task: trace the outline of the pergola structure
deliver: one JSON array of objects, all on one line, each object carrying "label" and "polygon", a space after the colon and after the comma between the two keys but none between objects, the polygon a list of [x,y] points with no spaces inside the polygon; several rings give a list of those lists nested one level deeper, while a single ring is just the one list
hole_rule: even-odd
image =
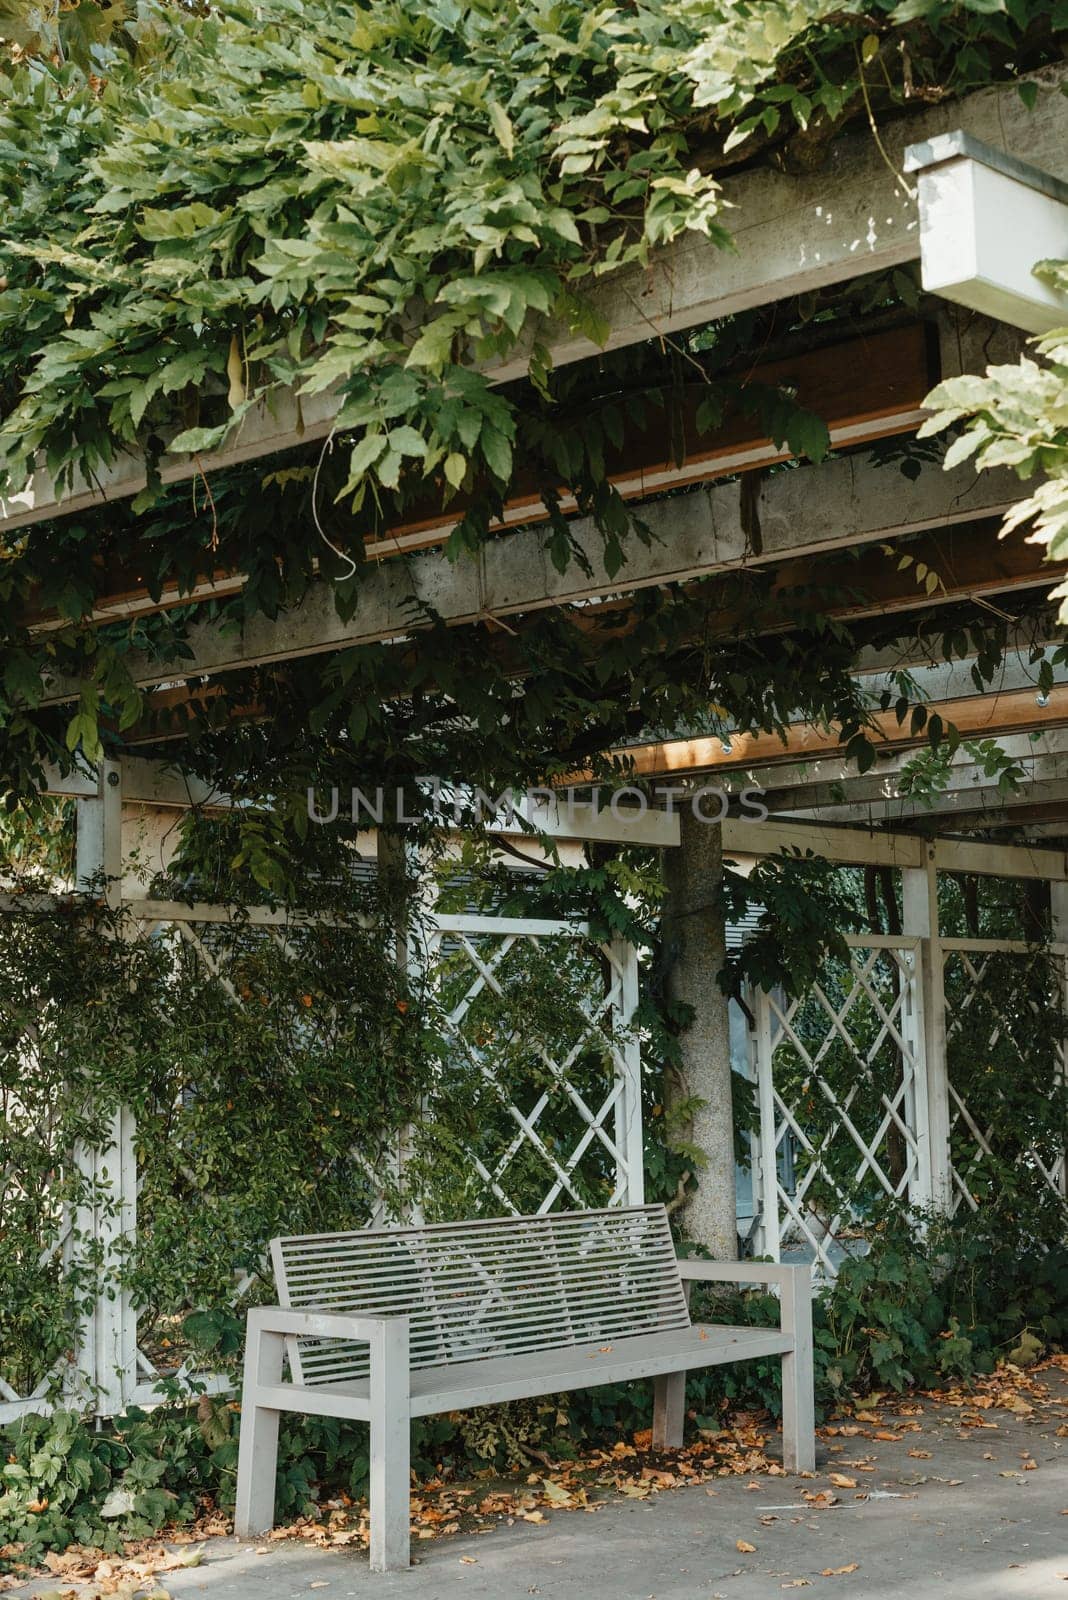
[{"label": "pergola structure", "polygon": [[[694,240],[665,250],[648,273],[624,272],[597,291],[616,348],[918,259],[925,287],[947,302],[934,323],[904,317],[840,347],[802,350],[769,364],[765,380],[788,384],[830,423],[833,459],[739,481],[782,460],[784,452],[738,425],[712,440],[691,438],[682,462],[653,437],[625,450],[614,477],[654,535],[609,573],[596,530],[578,522],[573,531],[589,562],[556,572],[545,553],[538,500],[519,483],[499,530],[477,557],[451,562],[440,549],[452,523],[431,505],[377,542],[355,614],[340,618],[329,581],[318,579],[299,608],[229,627],[209,619],[192,627],[190,657],[132,660],[132,678],[149,691],[147,717],[127,736],[128,754],[90,774],[52,775],[51,790],[78,797],[78,878],[85,885],[103,871],[112,897],[143,922],[180,924],[185,938],[226,910],[151,901],[125,861],[138,838],[158,869],[177,811],[229,801],[181,771],[181,708],[228,672],[412,636],[419,607],[457,628],[486,625],[487,649],[495,648],[494,624],[563,605],[625,613],[635,591],[759,566],[781,593],[807,584],[842,594],[833,613],[855,624],[895,621],[899,643],[868,649],[857,672],[874,690],[893,672],[909,672],[934,710],[963,733],[937,794],[923,802],[901,789],[901,776],[925,738],[882,713],[880,760],[862,775],[843,762],[836,731],[798,723],[785,739],[746,732],[637,742],[620,753],[638,778],[758,787],[771,814],[764,822],[729,814],[718,829],[700,824],[690,809],[549,808],[530,817],[532,829],[576,846],[591,840],[665,848],[677,917],[679,992],[699,1013],[684,1050],[692,1093],[705,1099],[694,1134],[711,1159],[690,1219],[697,1238],[722,1249],[724,1207],[734,1208],[729,1017],[714,981],[725,935],[698,888],[723,854],[742,860],[800,848],[840,863],[900,870],[904,916],[899,933],[856,937],[855,992],[869,999],[904,1068],[875,1135],[859,1132],[846,1101],[834,1102],[839,1132],[887,1190],[920,1207],[968,1204],[967,1176],[953,1161],[954,1128],[986,1137],[952,1081],[947,1052],[946,970],[964,961],[978,987],[991,941],[946,940],[938,922],[938,874],[964,873],[1039,880],[1049,885],[1055,958],[1063,971],[1068,949],[1068,676],[1058,668],[1052,690],[1038,693],[1031,653],[1057,638],[1040,598],[1059,574],[1021,534],[999,539],[1000,518],[1022,495],[1015,477],[925,460],[910,479],[868,452],[873,441],[914,432],[934,381],[1018,353],[1023,335],[1068,320],[1068,301],[1030,276],[1034,256],[1068,256],[1068,109],[1061,79],[1047,73],[1033,110],[1010,85],[894,123],[878,149],[866,133],[840,139],[826,171],[799,178],[762,169],[726,185],[738,218],[736,254]],[[777,1257],[793,1225],[829,1273],[840,1215],[819,1229],[780,1173],[784,1137],[807,1138],[796,1107],[776,1087],[775,1054],[794,1027],[792,1008],[763,995],[748,1026],[761,1118],[752,1161],[760,1199],[753,1243]],[[300,402],[290,394],[245,418],[230,445],[211,458],[163,457],[162,480],[175,482],[328,438],[338,402],[329,392]],[[977,688],[966,664],[931,661],[922,623],[933,607],[984,606],[1015,625],[1017,646],[997,687]],[[112,1410],[143,1392],[133,1314],[121,1298],[101,1302],[85,1331],[81,1365]],[[60,493],[43,472],[0,505],[3,528],[12,530],[133,495],[145,485],[145,463],[130,455],[95,482]],[[640,1066],[633,1052],[620,1056],[618,1085],[604,1105],[586,1108],[585,1138],[611,1142],[619,1197],[641,1199]],[[132,569],[107,573],[93,613],[100,623],[239,593],[241,572],[207,572],[193,592],[154,598]],[[99,1221],[111,1244],[133,1225],[132,1132],[119,1115],[112,1150],[92,1157],[120,1191],[120,1206]],[[437,936],[547,939],[565,930],[549,924],[438,920]],[[987,783],[977,743],[996,739],[1022,770],[1014,788]],[[615,951],[611,1003],[624,1014],[637,996],[634,961]],[[586,339],[559,330],[549,341],[558,365],[596,354]],[[75,699],[79,685],[59,679],[48,683],[44,705]],[[849,1034],[848,1010],[826,1000],[832,1033]],[[567,1164],[554,1173],[546,1204],[567,1193]],[[516,1139],[537,1142],[536,1118],[521,1114]],[[522,374],[520,355],[494,370],[501,383]],[[1041,1178],[1064,1192],[1064,1159]],[[890,992],[876,984],[878,965],[894,971]],[[487,1187],[505,1202],[499,1175],[486,1170]],[[34,1408],[35,1397],[7,1396],[9,1408]],[[59,624],[44,611],[31,620],[40,632]],[[895,1167],[887,1159],[888,1137],[905,1150]],[[1023,939],[997,948],[1025,959]]]}]

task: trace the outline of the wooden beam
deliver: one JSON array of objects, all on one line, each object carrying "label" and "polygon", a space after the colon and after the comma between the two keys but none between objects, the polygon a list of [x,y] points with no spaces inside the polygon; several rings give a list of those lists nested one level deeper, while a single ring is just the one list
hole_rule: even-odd
[{"label": "wooden beam", "polygon": [[834,824],[888,827],[916,825],[962,830],[1029,827],[1033,821],[1059,821],[1063,833],[1068,837],[1068,770],[1063,762],[1056,764],[1062,776],[1048,779],[1030,773],[1019,790],[1004,791],[973,767],[969,784],[962,781],[925,800],[891,795],[839,804],[833,801],[814,805],[785,796],[786,803],[772,803],[773,815],[822,821]]},{"label": "wooden beam", "polygon": [[[213,785],[168,763],[126,755],[121,760],[122,775],[121,782],[123,803],[182,809],[195,805],[207,809],[228,809],[232,803],[228,796]],[[59,796],[94,797],[100,792],[97,771],[87,772],[80,768],[64,773],[54,764],[45,764],[45,792]]]},{"label": "wooden beam", "polygon": [[[750,384],[791,392],[797,401],[827,422],[833,448],[840,449],[916,430],[925,415],[921,403],[939,377],[937,326],[914,322],[780,359],[751,365],[744,374],[727,374]],[[625,499],[639,499],[674,488],[773,465],[790,458],[790,451],[779,447],[737,408],[728,411],[720,427],[706,433],[697,426],[697,414],[706,392],[700,384],[687,384],[678,398],[679,416],[628,428],[621,446],[605,448],[607,478]],[[440,487],[386,534],[365,541],[368,555],[386,556],[443,542],[467,509],[469,499],[459,495],[443,513]],[[547,517],[534,472],[521,468],[497,531]],[[566,515],[576,510],[574,497],[560,490],[560,508]]]},{"label": "wooden beam", "polygon": [[827,860],[845,864],[870,864],[917,868],[931,858],[937,870],[974,873],[978,875],[1063,881],[1068,877],[1068,852],[1058,850],[941,838],[929,841],[914,835],[782,821],[761,822],[726,819],[723,824],[723,851],[744,855],[767,856],[790,850],[811,851]]},{"label": "wooden beam", "polygon": [[[925,464],[915,480],[858,455],[770,475],[751,498],[748,518],[744,518],[738,484],[715,484],[651,504],[642,514],[654,537],[647,546],[631,539],[621,571],[605,570],[602,535],[588,518],[573,524],[574,537],[590,569],[574,560],[562,575],[550,564],[542,532],[536,527],[490,543],[476,557],[451,562],[437,551],[381,564],[364,575],[357,611],[348,621],[338,617],[332,584],[313,581],[302,604],[272,619],[257,614],[238,627],[218,622],[195,623],[190,630],[191,656],[155,659],[132,652],[127,663],[136,682],[147,687],[418,634],[415,619],[428,610],[455,627],[702,577],[718,572],[877,541],[893,541],[923,530],[1002,515],[1020,496],[1020,484],[1011,472],[975,473],[969,466],[945,474],[938,462]],[[53,680],[42,704],[57,704],[78,697],[79,683]]]},{"label": "wooden beam", "polygon": [[1068,853],[1062,850],[1054,850],[1022,845],[990,844],[977,841],[938,838],[927,847],[932,853],[936,870],[962,872],[990,876],[1061,881],[1068,879]]},{"label": "wooden beam", "polygon": [[[676,740],[621,749],[612,753],[621,761],[627,762],[637,776],[673,776],[702,773],[722,773],[781,762],[792,762],[840,750],[839,730],[800,722],[789,727],[784,738],[772,733],[734,734],[725,740],[720,737]],[[1068,685],[1055,688],[1046,707],[1037,706],[1034,688],[934,702],[926,708],[957,727],[963,736],[974,738],[996,737],[1003,734],[1068,725]],[[908,721],[899,726],[892,712],[874,714],[872,731],[887,749],[915,748],[926,743],[926,735],[912,735]]]},{"label": "wooden beam", "polygon": [[[1018,529],[1002,537],[1000,523],[994,520],[974,526],[933,530],[909,542],[907,552],[913,563],[902,570],[898,552],[889,557],[879,549],[866,552],[859,560],[846,554],[819,559],[797,558],[777,569],[772,593],[786,597],[794,590],[843,591],[842,600],[828,599],[826,614],[845,621],[932,609],[968,599],[986,600],[1031,589],[1049,590],[1068,574],[1068,561],[1049,562],[1042,548],[1030,541],[1029,530]],[[924,567],[938,579],[935,586],[928,590],[921,575]]]},{"label": "wooden beam", "polygon": [[[866,128],[834,143],[828,166],[812,176],[794,177],[767,168],[741,174],[723,183],[737,251],[720,250],[699,235],[688,235],[654,256],[648,268],[630,268],[602,279],[591,295],[596,312],[610,327],[607,348],[618,348],[917,259],[920,250],[917,211],[912,192],[899,178],[905,144],[925,141],[956,127],[1036,164],[1055,176],[1068,178],[1068,107],[1057,89],[1065,73],[1058,67],[1036,75],[1041,89],[1032,112],[1022,103],[1017,82],[997,86],[884,126],[878,144]],[[327,437],[340,399],[332,392],[300,398],[291,390],[281,390],[250,412],[223,449],[197,459],[164,454],[160,466],[163,482],[179,481]],[[142,457],[124,454],[93,486],[82,481],[62,495],[45,472],[0,503],[0,532],[138,493],[146,482]],[[558,326],[544,335],[556,366],[597,354],[590,339]],[[496,381],[506,382],[525,374],[529,340],[491,370]]]},{"label": "wooden beam", "polygon": [[[915,749],[881,750],[873,769],[862,774],[838,752],[810,760],[741,769],[736,778],[763,790],[763,802],[774,812],[834,814],[836,821],[866,820],[865,806],[906,802],[898,795],[898,784],[904,768],[915,758]],[[1006,756],[1026,771],[1026,789],[1043,780],[1068,778],[1068,727],[1058,727],[1039,734],[1022,733],[1003,736],[997,743]],[[976,795],[986,781],[974,757],[962,744],[950,758],[946,797]],[[1019,797],[1007,793],[1005,805],[1016,804]],[[919,815],[924,811],[917,801]]]},{"label": "wooden beam", "polygon": [[795,851],[814,854],[827,860],[844,864],[867,864],[897,867],[915,867],[922,864],[924,843],[918,836],[832,827],[774,819],[763,821],[728,818],[722,822],[724,855],[734,854],[760,857]]}]

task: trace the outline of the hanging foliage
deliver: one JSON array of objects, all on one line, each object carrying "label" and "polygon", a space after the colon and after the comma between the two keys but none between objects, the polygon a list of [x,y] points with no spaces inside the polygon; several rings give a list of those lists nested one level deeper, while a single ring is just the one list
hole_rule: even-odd
[{"label": "hanging foliage", "polygon": [[[0,491],[18,491],[38,464],[63,482],[104,472],[126,447],[144,452],[150,484],[133,506],[10,536],[0,571],[11,627],[1,659],[7,778],[23,788],[40,759],[79,746],[97,755],[101,713],[121,738],[145,712],[126,665],[134,650],[180,658],[190,618],[176,613],[115,632],[89,624],[92,597],[109,578],[186,588],[209,567],[247,573],[242,614],[273,613],[299,599],[317,563],[347,615],[358,605],[362,536],[417,499],[456,511],[453,555],[482,543],[522,461],[548,505],[547,544],[557,566],[576,554],[558,498],[566,489],[601,528],[609,571],[626,559],[625,538],[643,533],[609,484],[604,456],[635,409],[658,407],[681,382],[705,387],[704,424],[713,427],[739,381],[723,384],[714,350],[745,349],[737,327],[671,350],[675,373],[608,366],[593,389],[550,370],[548,328],[568,328],[602,345],[612,332],[593,315],[588,291],[688,231],[729,247],[734,217],[721,206],[720,174],[756,160],[811,171],[843,126],[951,95],[1056,58],[1056,5],[918,0],[853,8],[812,0],[668,1],[592,9],[573,0],[522,6],[440,0],[341,6],[227,2],[208,11],[83,5],[52,17],[7,0],[0,31],[11,42],[0,118]],[[197,459],[225,440],[255,405],[294,387],[308,400],[329,389],[338,407],[332,446],[195,480],[193,492],[164,493],[153,472],[164,446]],[[794,453],[818,458],[828,446],[825,424],[773,391],[739,402]],[[81,692],[71,709],[41,713],[42,677],[56,674]],[[30,637],[20,619],[53,605],[61,625]],[[503,360],[528,376],[498,388],[491,369]],[[245,685],[222,682],[218,720]],[[362,714],[378,719],[382,702],[368,697]]]}]

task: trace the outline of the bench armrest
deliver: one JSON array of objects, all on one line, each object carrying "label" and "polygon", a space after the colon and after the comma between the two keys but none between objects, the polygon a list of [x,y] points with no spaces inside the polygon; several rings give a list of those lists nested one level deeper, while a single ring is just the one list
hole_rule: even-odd
[{"label": "bench armrest", "polygon": [[684,1286],[695,1281],[712,1281],[777,1285],[780,1289],[780,1326],[783,1332],[793,1335],[796,1347],[810,1348],[812,1339],[811,1326],[812,1273],[810,1264],[799,1265],[748,1261],[716,1262],[695,1258],[680,1258],[676,1260]]},{"label": "bench armrest", "polygon": [[376,1342],[385,1332],[399,1331],[402,1324],[407,1333],[408,1315],[388,1316],[352,1315],[341,1313],[325,1313],[276,1307],[255,1307],[248,1311],[248,1331],[253,1332],[330,1339],[340,1339],[366,1343]]},{"label": "bench armrest", "polygon": [[681,1279],[781,1285],[791,1282],[802,1283],[806,1277],[811,1283],[811,1267],[807,1264],[796,1265],[771,1262],[739,1261],[720,1262],[690,1257],[678,1257],[677,1262]]}]

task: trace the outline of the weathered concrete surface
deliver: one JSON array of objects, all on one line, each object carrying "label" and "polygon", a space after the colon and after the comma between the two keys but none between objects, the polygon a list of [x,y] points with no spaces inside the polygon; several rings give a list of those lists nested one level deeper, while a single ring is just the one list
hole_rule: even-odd
[{"label": "weathered concrete surface", "polygon": [[[312,1592],[327,1600],[509,1600],[532,1595],[551,1600],[764,1600],[805,1590],[835,1600],[1063,1600],[1068,1590],[1068,1439],[1057,1436],[1068,1415],[1068,1374],[1053,1374],[1051,1386],[1060,1403],[1027,1420],[998,1409],[985,1414],[997,1428],[962,1429],[959,1409],[930,1407],[918,1420],[923,1430],[894,1443],[849,1438],[835,1454],[823,1443],[816,1479],[719,1479],[713,1498],[702,1487],[666,1491],[646,1501],[616,1499],[594,1514],[555,1512],[544,1527],[521,1523],[480,1536],[458,1535],[419,1546],[420,1564],[407,1573],[372,1578],[365,1556],[348,1550],[326,1553],[285,1542],[260,1553],[227,1539],[210,1541],[202,1567],[160,1578],[173,1600],[295,1600]],[[844,1489],[838,1505],[815,1512],[801,1500],[801,1491],[825,1488],[836,1463],[872,1497],[858,1502]],[[873,1474],[852,1470],[844,1463],[866,1457],[877,1466]],[[855,1564],[855,1573],[823,1577],[822,1570]],[[18,1596],[58,1588],[55,1577]],[[755,1554],[738,1554],[738,1539],[754,1544]],[[909,1456],[909,1449],[930,1450],[930,1460]],[[1037,1470],[1021,1471],[1024,1458],[1034,1459]]]},{"label": "weathered concrete surface", "polygon": [[726,929],[719,901],[722,877],[722,830],[686,802],[679,811],[680,845],[664,852],[664,875],[668,893],[663,907],[663,933],[668,990],[673,1002],[692,1008],[692,1021],[679,1033],[679,1064],[670,1074],[667,1098],[671,1108],[693,1101],[695,1105],[684,1132],[685,1141],[703,1154],[705,1163],[696,1171],[697,1185],[679,1212],[687,1235],[721,1261],[737,1258],[736,1184],[728,1001],[717,980],[726,960]]}]

